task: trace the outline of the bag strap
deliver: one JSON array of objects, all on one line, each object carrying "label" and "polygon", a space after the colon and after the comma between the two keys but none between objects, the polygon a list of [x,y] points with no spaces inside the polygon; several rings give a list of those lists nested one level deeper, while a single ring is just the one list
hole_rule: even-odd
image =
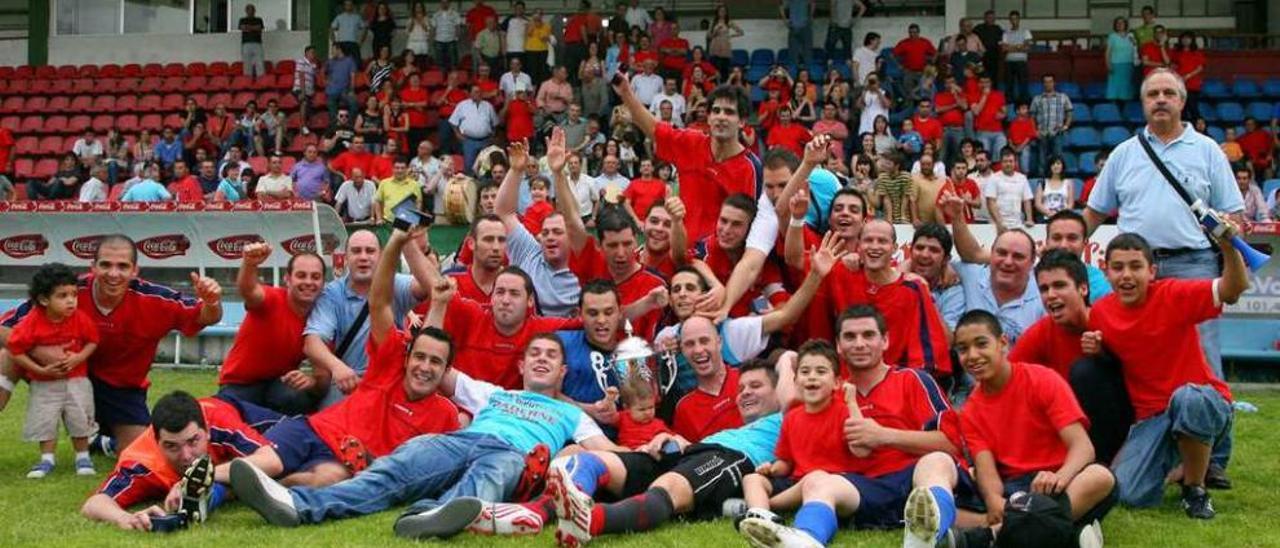
[{"label": "bag strap", "polygon": [[341,342],[336,350],[335,355],[341,358],[349,348],[353,341],[356,335],[362,328],[369,314],[369,306],[367,300],[359,312],[351,328],[345,334]]},{"label": "bag strap", "polygon": [[1164,178],[1189,207],[1196,202],[1176,179],[1166,166],[1159,158],[1148,141],[1148,136],[1140,129],[1136,137],[1149,158]]}]

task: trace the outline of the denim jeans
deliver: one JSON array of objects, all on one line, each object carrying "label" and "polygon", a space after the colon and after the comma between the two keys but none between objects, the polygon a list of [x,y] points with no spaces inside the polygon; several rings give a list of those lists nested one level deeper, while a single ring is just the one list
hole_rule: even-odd
[{"label": "denim jeans", "polygon": [[1005,93],[1009,104],[1016,104],[1022,102],[1029,102],[1028,93],[1028,63],[1025,61],[1006,61],[1005,65],[1007,74],[1007,79],[1005,83]]},{"label": "denim jeans", "polygon": [[962,142],[965,138],[965,128],[961,126],[947,126],[943,128],[943,135],[942,154],[945,159],[945,164],[950,167],[961,155],[961,146]]},{"label": "denim jeans", "polygon": [[[1156,260],[1157,279],[1169,278],[1188,279],[1216,279],[1220,274],[1216,253],[1211,250],[1203,250],[1195,252]],[[1222,381],[1226,381],[1222,364],[1219,337],[1219,321],[1209,320],[1197,326],[1204,355],[1215,377]],[[1233,435],[1229,430],[1222,443],[1215,446],[1212,458],[1213,464],[1226,468],[1230,457],[1233,443]]]},{"label": "denim jeans", "polygon": [[[1062,157],[1066,138],[1066,133],[1059,133],[1052,135],[1042,135],[1038,137],[1038,143],[1036,147],[1038,152],[1038,162],[1036,166],[1037,173],[1047,177],[1049,173],[1049,158],[1054,157]],[[1081,166],[1082,169],[1086,166]]]},{"label": "denim jeans", "polygon": [[824,48],[827,52],[830,59],[850,60],[853,44],[852,43],[852,26],[848,27],[841,27],[834,24],[829,25],[824,43]]},{"label": "denim jeans", "polygon": [[798,28],[788,27],[788,46],[790,57],[790,62],[795,66],[802,68],[807,68],[812,61],[813,33],[812,22],[804,27]]},{"label": "denim jeans", "polygon": [[1188,436],[1216,448],[1226,440],[1232,425],[1232,407],[1212,386],[1187,384],[1174,391],[1165,412],[1148,418],[1132,426],[1125,442],[1116,458],[1113,468],[1117,481],[1121,503],[1132,506],[1148,507],[1160,504],[1165,490],[1165,477],[1178,463],[1180,458],[1174,434]]},{"label": "denim jeans", "polygon": [[350,113],[354,113],[358,112],[358,105],[356,96],[352,91],[348,90],[340,93],[330,93],[326,90],[326,102],[331,125],[336,121],[339,108],[344,105]]},{"label": "denim jeans", "polygon": [[991,131],[976,131],[976,139],[988,153],[991,159],[993,164],[1000,158],[1002,149],[1006,146],[1007,140],[1003,132]]},{"label": "denim jeans", "polygon": [[448,42],[434,41],[436,57],[435,61],[446,74],[452,70],[454,66],[458,64],[458,41]]},{"label": "denim jeans", "polygon": [[389,455],[378,459],[369,467],[351,479],[323,488],[296,487],[291,489],[294,504],[303,523],[318,523],[325,520],[358,516],[379,512],[397,504],[414,501],[408,512],[417,513],[425,511],[456,497],[469,496],[489,501],[506,501],[518,482],[524,467],[524,455],[503,440],[492,436],[463,431],[450,434],[428,434],[411,439]]},{"label": "denim jeans", "polygon": [[472,174],[472,168],[477,157],[481,151],[489,145],[490,139],[488,138],[476,139],[464,136],[462,140],[462,148],[464,160],[464,171],[468,174]]},{"label": "denim jeans", "polygon": [[1018,170],[1029,177],[1034,177],[1031,164],[1032,156],[1032,145],[1028,144],[1027,146],[1024,146],[1018,154],[1018,159],[1019,165]]}]

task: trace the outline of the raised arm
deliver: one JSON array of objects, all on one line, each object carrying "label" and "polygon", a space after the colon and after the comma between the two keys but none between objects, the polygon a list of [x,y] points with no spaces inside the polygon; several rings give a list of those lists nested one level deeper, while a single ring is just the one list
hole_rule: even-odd
[{"label": "raised arm", "polygon": [[981,245],[973,234],[964,218],[963,212],[964,200],[949,191],[943,194],[942,207],[946,214],[951,217],[954,244],[957,253],[964,262],[982,264],[988,264],[990,260],[990,252]]},{"label": "raised arm", "polygon": [[268,259],[272,251],[271,244],[264,242],[256,242],[246,245],[243,249],[242,265],[237,274],[237,288],[246,309],[253,309],[260,305],[265,297],[265,291],[258,277],[259,266]]},{"label": "raised arm", "polygon": [[1227,224],[1229,229],[1217,242],[1223,257],[1223,273],[1218,282],[1218,295],[1221,302],[1227,304],[1235,304],[1241,295],[1249,287],[1248,270],[1239,251],[1234,248],[1231,243],[1231,237],[1240,233],[1236,223],[1228,218],[1222,221]]},{"label": "raised arm", "polygon": [[566,137],[562,127],[556,125],[547,141],[547,162],[554,181],[556,197],[555,201],[556,209],[565,219],[566,229],[572,252],[576,253],[581,251],[585,246],[588,240],[588,235],[582,220],[576,197],[564,169],[567,160]]},{"label": "raised arm", "polygon": [[619,71],[614,77],[611,82],[614,90],[618,95],[623,104],[631,115],[632,121],[644,134],[649,140],[654,138],[657,120],[644,104],[636,97],[631,87],[628,76]]},{"label": "raised arm", "polygon": [[790,214],[789,221],[784,239],[784,258],[787,265],[791,268],[797,270],[804,270],[804,218],[809,207],[809,198],[807,190],[801,190],[790,197],[788,204]]},{"label": "raised arm", "polygon": [[837,263],[847,252],[842,238],[836,235],[834,231],[829,231],[824,236],[820,247],[814,250],[811,260],[811,267],[803,282],[796,292],[783,306],[764,315],[762,319],[762,330],[766,333],[778,332],[796,322],[812,300],[823,280]]},{"label": "raised arm", "polygon": [[673,221],[670,247],[669,252],[674,263],[679,266],[683,266],[689,262],[688,255],[688,235],[684,225],[684,219],[686,215],[686,209],[681,197],[670,193],[664,200],[664,207],[671,216]]},{"label": "raised arm", "polygon": [[411,234],[394,228],[375,268],[368,295],[368,301],[370,329],[369,334],[375,346],[381,345],[390,329],[395,326],[394,307],[395,277],[402,251]]},{"label": "raised arm", "polygon": [[211,277],[201,276],[195,272],[190,272],[190,278],[197,297],[202,304],[197,320],[200,325],[206,326],[218,323],[222,317],[222,309],[221,302],[222,290],[220,284]]},{"label": "raised arm", "polygon": [[512,231],[520,222],[517,211],[519,196],[519,186],[521,177],[529,160],[527,142],[510,143],[507,150],[508,159],[510,163],[507,173],[498,190],[495,200],[495,214],[501,218],[508,232]]}]

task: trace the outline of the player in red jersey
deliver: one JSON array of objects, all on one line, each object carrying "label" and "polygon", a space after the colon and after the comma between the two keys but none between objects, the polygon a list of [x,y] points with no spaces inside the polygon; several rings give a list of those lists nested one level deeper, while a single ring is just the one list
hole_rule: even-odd
[{"label": "player in red jersey", "polygon": [[694,315],[683,323],[680,336],[680,350],[694,371],[697,383],[696,388],[682,397],[676,405],[672,429],[685,440],[696,443],[705,437],[719,431],[742,426],[743,422],[735,403],[738,384],[738,369],[725,366],[721,353],[721,340],[714,324],[706,318]]},{"label": "player in red jersey", "polygon": [[973,310],[960,317],[955,334],[955,348],[966,371],[973,375],[978,385],[960,412],[962,439],[974,459],[978,488],[986,505],[987,523],[993,526],[1002,522],[1007,498],[1019,491],[1044,494],[1065,501],[1076,524],[1087,529],[1080,536],[1101,537],[1099,523],[1115,503],[1116,477],[1103,465],[1094,463],[1094,452],[1086,429],[1090,424],[1064,379],[1052,370],[1036,364],[1014,361],[1004,356],[1008,343],[998,319],[986,310]]},{"label": "player in red jersey", "polygon": [[471,261],[463,270],[447,272],[457,283],[458,292],[461,296],[489,306],[497,275],[506,264],[506,247],[507,233],[501,219],[492,214],[484,214],[477,217],[472,226],[470,237],[474,243]]},{"label": "player in red jersey", "polygon": [[[183,500],[182,484],[187,470],[199,460],[207,457],[214,466],[214,480],[224,484],[228,479],[228,461],[269,449],[269,444],[258,432],[242,421],[239,414],[232,405],[216,398],[196,399],[184,392],[179,391],[165,395],[155,404],[152,426],[146,428],[140,436],[123,450],[114,470],[95,493],[82,505],[81,512],[88,519],[116,524],[120,528],[130,530],[152,530],[152,520],[176,509]],[[130,512],[127,508],[154,499],[163,501],[163,506],[153,505],[137,512]],[[211,504],[216,507],[222,488],[213,487]]]},{"label": "player in red jersey", "polygon": [[309,413],[323,394],[323,389],[317,394],[317,386],[327,386],[327,382],[320,382],[298,368],[303,359],[303,331],[307,318],[324,284],[325,266],[322,258],[312,252],[291,256],[286,271],[286,284],[282,287],[264,286],[259,280],[258,267],[269,258],[272,251],[271,243],[257,242],[244,246],[242,264],[237,277],[237,288],[244,301],[246,315],[219,372],[219,392],[289,415]]},{"label": "player in red jersey", "polygon": [[1097,332],[1101,344],[1121,361],[1123,375],[1137,419],[1113,464],[1122,502],[1134,506],[1155,506],[1163,500],[1166,477],[1181,478],[1183,507],[1190,518],[1211,519],[1215,513],[1205,486],[1211,450],[1228,438],[1232,423],[1231,394],[1226,384],[1213,376],[1198,339],[1196,324],[1220,316],[1224,304],[1235,303],[1248,287],[1248,273],[1241,256],[1229,241],[1238,231],[1228,219],[1225,234],[1216,241],[1223,257],[1223,275],[1213,280],[1155,279],[1154,251],[1142,236],[1130,233],[1120,234],[1109,243],[1105,256],[1108,278],[1115,292],[1097,303],[1090,312],[1089,329]]},{"label": "player in red jersey", "polygon": [[[415,436],[453,431],[460,427],[458,410],[454,404],[437,393],[437,387],[450,368],[453,349],[451,336],[432,326],[408,334],[396,328],[392,303],[392,282],[402,249],[411,236],[403,231],[394,230],[381,256],[369,290],[370,339],[367,345],[370,361],[362,382],[343,400],[310,416],[282,417],[252,405],[240,405],[241,414],[255,424],[264,419],[277,422],[263,434],[275,447],[246,458],[272,477],[284,476],[283,484],[317,487],[331,485],[361,471],[374,459],[388,455],[402,443]],[[453,288],[444,280],[432,292],[449,292]]]},{"label": "player in red jersey", "polygon": [[[738,263],[745,257],[748,250],[753,248],[749,242],[760,204],[745,194],[735,194],[728,197],[721,207],[714,235],[708,236],[697,243],[694,254],[705,262],[717,279],[727,284],[736,273]],[[725,303],[729,316],[739,317],[754,313],[761,314],[774,307],[780,306],[790,297],[784,286],[781,268],[777,262],[762,262],[759,273],[735,302]]]},{"label": "player in red jersey", "polygon": [[681,196],[689,209],[685,224],[689,237],[696,242],[714,232],[721,205],[730,194],[743,193],[753,198],[759,193],[762,170],[759,159],[744,146],[739,139],[745,117],[749,113],[750,101],[742,89],[721,85],[708,94],[710,135],[694,130],[678,129],[666,123],[660,123],[634,93],[625,74],[621,74],[612,80],[613,88],[630,113],[632,121],[648,139],[654,140],[656,159],[673,164],[681,176]]},{"label": "player in red jersey", "polygon": [[[138,279],[137,249],[132,239],[123,235],[106,235],[100,242],[88,274],[79,280],[78,309],[85,311],[97,326],[101,337],[101,344],[88,360],[90,379],[93,385],[96,420],[105,432],[114,436],[114,443],[105,438],[94,446],[99,448],[126,447],[145,430],[151,421],[146,405],[148,375],[160,341],[175,329],[186,336],[193,336],[205,326],[217,323],[221,318],[221,287],[211,278],[190,274],[197,298],[189,297],[167,287]],[[63,349],[39,347],[32,350],[31,357],[40,363],[51,363],[63,358]],[[31,310],[29,302],[8,313],[0,324],[7,332]],[[12,381],[12,364],[7,364],[1,376]],[[4,386],[0,393],[5,402],[12,390]]]}]

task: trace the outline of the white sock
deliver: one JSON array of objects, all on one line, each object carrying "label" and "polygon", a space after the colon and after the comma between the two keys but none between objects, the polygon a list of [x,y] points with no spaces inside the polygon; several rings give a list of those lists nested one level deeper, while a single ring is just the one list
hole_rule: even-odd
[{"label": "white sock", "polygon": [[41,453],[41,461],[50,463],[51,464],[55,463],[55,457],[53,453]]},{"label": "white sock", "polygon": [[75,453],[75,457],[77,460],[86,459],[90,459],[90,454],[87,450],[85,451],[78,451]]},{"label": "white sock", "polygon": [[15,391],[15,385],[13,381],[6,376],[0,374],[0,389],[11,393]]}]

